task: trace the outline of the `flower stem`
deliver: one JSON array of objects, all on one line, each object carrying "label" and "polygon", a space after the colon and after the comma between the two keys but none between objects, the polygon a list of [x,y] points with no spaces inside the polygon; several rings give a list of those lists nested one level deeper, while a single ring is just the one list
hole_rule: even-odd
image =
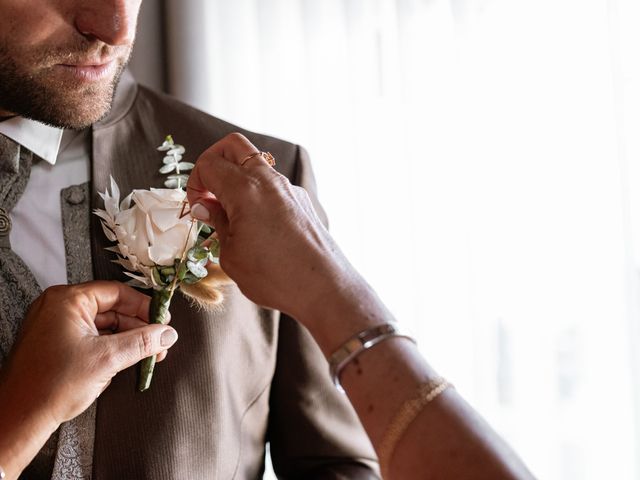
[{"label": "flower stem", "polygon": [[[168,320],[168,315],[170,303],[176,287],[171,287],[158,290],[153,290],[149,311],[149,324],[166,324]],[[142,392],[146,391],[150,386],[156,361],[156,356],[146,358],[140,362],[140,374],[138,386],[138,390]]]}]

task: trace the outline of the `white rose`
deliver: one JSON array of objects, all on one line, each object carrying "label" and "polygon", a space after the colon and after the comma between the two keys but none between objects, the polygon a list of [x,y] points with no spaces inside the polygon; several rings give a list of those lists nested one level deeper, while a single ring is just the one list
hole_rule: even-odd
[{"label": "white rose", "polygon": [[176,259],[181,259],[183,253],[194,245],[197,239],[197,230],[193,225],[191,215],[180,217],[184,210],[185,192],[181,190],[171,189],[153,189],[149,190],[134,190],[131,195],[133,206],[116,212],[114,232],[117,240],[120,253],[131,262],[135,270],[139,270],[139,264],[147,267],[160,266],[173,266]]}]

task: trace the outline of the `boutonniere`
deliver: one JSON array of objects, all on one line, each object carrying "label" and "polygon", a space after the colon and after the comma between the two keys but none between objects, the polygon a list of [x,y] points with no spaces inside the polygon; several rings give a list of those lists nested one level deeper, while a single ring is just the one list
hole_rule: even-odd
[{"label": "boutonniere", "polygon": [[[105,236],[117,245],[105,249],[117,255],[113,262],[119,264],[130,279],[127,283],[132,286],[152,290],[149,317],[150,323],[166,323],[171,300],[176,291],[180,291],[200,306],[206,308],[211,308],[222,303],[223,297],[219,287],[230,282],[219,266],[219,244],[214,232],[205,224],[191,217],[185,191],[189,171],[195,167],[193,163],[182,161],[185,147],[174,143],[172,136],[168,136],[158,150],[165,153],[160,173],[169,174],[165,182],[165,188],[137,189],[120,201],[120,190],[115,180],[111,177],[110,188],[100,195],[104,202],[104,209],[97,209],[93,212],[99,217]],[[142,392],[149,388],[155,364],[155,356],[141,361],[138,389]]]}]

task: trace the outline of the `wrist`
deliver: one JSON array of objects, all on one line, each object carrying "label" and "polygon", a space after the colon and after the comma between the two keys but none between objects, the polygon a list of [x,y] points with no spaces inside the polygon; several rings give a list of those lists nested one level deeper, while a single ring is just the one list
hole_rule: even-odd
[{"label": "wrist", "polygon": [[392,315],[386,308],[373,290],[354,269],[346,275],[337,277],[326,283],[332,287],[323,291],[322,295],[318,296],[308,304],[299,319],[308,329],[327,358],[347,340],[365,329],[395,321]]},{"label": "wrist", "polygon": [[18,478],[23,469],[29,464],[51,435],[55,432],[59,425],[47,407],[47,400],[42,398],[34,398],[33,390],[5,379],[0,380],[0,432],[0,464],[6,473],[6,479]]}]

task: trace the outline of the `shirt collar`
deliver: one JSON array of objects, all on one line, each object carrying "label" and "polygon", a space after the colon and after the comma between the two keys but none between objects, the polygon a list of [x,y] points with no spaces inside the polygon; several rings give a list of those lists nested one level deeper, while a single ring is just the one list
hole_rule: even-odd
[{"label": "shirt collar", "polygon": [[43,159],[52,165],[55,165],[58,154],[60,148],[60,144],[64,130],[59,128],[49,126],[33,120],[17,116],[4,121],[0,122],[0,133],[10,138],[16,142],[32,151],[34,154]]}]

